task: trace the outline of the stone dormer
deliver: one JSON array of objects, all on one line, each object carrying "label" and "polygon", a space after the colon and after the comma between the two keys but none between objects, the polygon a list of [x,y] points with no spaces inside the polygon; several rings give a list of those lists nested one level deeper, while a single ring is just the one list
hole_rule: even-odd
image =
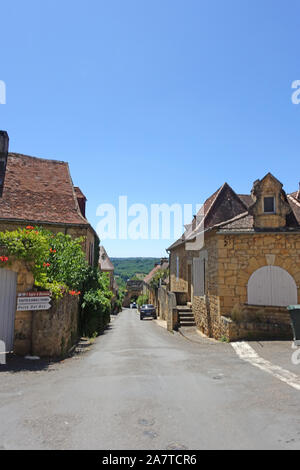
[{"label": "stone dormer", "polygon": [[269,172],[262,180],[257,180],[254,182],[251,194],[253,202],[249,209],[249,213],[254,217],[254,227],[262,229],[267,228],[273,229],[286,227],[286,216],[291,210],[287,200],[285,192],[284,193],[282,183],[278,180]]}]

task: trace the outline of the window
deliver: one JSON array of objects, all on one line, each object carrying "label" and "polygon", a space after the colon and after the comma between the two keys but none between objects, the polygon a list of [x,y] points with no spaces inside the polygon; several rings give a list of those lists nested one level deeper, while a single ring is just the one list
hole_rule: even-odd
[{"label": "window", "polygon": [[206,292],[206,256],[202,256],[198,258],[194,258],[193,263],[193,278],[194,292],[194,296],[204,296]]},{"label": "window", "polygon": [[298,303],[297,287],[294,279],[287,271],[277,266],[264,266],[253,273],[248,282],[248,305],[281,306],[285,307],[289,305],[294,305]]},{"label": "window", "polygon": [[90,241],[89,246],[89,263],[92,267],[94,263],[94,243],[91,243]]},{"label": "window", "polygon": [[176,279],[178,282],[179,278],[179,258],[177,255],[176,260]]},{"label": "window", "polygon": [[264,213],[269,213],[274,214],[275,212],[275,197],[271,196],[272,197],[264,197]]}]

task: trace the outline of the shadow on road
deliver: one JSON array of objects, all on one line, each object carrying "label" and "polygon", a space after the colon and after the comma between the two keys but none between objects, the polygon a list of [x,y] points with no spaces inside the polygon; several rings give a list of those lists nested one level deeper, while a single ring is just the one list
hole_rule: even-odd
[{"label": "shadow on road", "polygon": [[32,372],[40,371],[44,371],[48,369],[52,365],[56,363],[61,362],[61,360],[51,360],[47,359],[31,360],[26,359],[23,357],[19,356],[13,355],[8,355],[6,360],[6,364],[0,364],[0,373],[5,372],[16,373],[26,371],[34,371]]}]

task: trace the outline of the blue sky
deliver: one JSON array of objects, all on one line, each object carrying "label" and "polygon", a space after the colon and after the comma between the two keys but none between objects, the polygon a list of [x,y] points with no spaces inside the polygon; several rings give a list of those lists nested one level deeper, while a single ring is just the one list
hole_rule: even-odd
[{"label": "blue sky", "polygon": [[[299,54],[300,5],[298,1],[250,0],[146,0],[26,1],[10,0],[1,4],[1,58],[0,77],[7,85],[7,105],[0,105],[0,128],[9,131],[11,150],[31,155],[69,161],[74,184],[79,185],[88,198],[88,218],[95,227],[99,221],[95,211],[101,203],[117,204],[119,195],[128,195],[128,204],[177,203],[194,204],[202,202],[226,180],[237,192],[246,193],[250,191],[253,181],[271,171],[282,181],[287,191],[296,190],[299,181],[300,107],[291,103],[292,82],[300,78]],[[161,256],[169,240],[106,240],[105,245],[110,256]]]}]

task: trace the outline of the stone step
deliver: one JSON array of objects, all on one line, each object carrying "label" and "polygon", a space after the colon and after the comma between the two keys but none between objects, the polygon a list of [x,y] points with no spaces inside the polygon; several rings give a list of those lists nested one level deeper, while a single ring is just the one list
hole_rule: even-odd
[{"label": "stone step", "polygon": [[178,315],[179,320],[182,321],[195,321],[195,319],[194,315]]},{"label": "stone step", "polygon": [[195,321],[180,321],[180,326],[185,327],[192,327],[196,326],[196,325]]}]

